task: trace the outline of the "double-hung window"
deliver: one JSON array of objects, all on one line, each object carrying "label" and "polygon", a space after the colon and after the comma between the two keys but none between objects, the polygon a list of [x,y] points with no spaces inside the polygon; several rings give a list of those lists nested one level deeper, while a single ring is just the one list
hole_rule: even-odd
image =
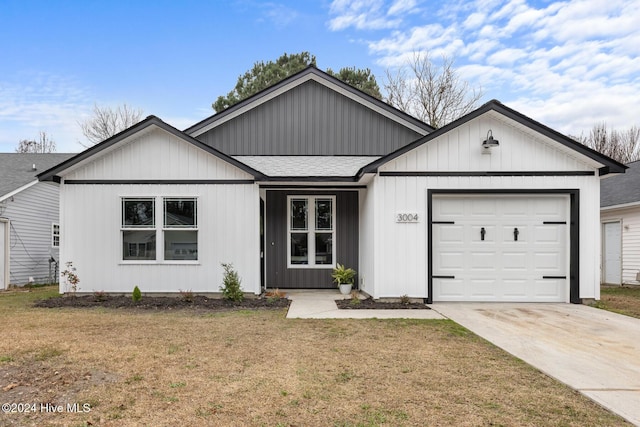
[{"label": "double-hung window", "polygon": [[288,243],[289,248],[288,259],[289,267],[294,268],[314,267],[319,268],[331,268],[335,266],[335,196],[288,196]]},{"label": "double-hung window", "polygon": [[122,240],[123,260],[156,260],[156,234],[155,211],[155,198],[122,198]]},{"label": "double-hung window", "polygon": [[127,261],[198,261],[197,199],[193,197],[188,198],[177,197],[124,197],[122,201],[122,222],[121,226],[122,240],[122,260]]},{"label": "double-hung window", "polygon": [[59,248],[60,244],[60,228],[59,224],[53,222],[52,227],[52,247],[55,248]]},{"label": "double-hung window", "polygon": [[163,222],[164,246],[164,260],[197,260],[198,256],[197,205],[195,198],[164,198],[164,218]]}]

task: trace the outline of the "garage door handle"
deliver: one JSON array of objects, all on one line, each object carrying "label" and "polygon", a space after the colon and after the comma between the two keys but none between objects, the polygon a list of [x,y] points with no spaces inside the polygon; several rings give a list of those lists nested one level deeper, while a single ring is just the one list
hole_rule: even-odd
[{"label": "garage door handle", "polygon": [[485,237],[486,231],[484,227],[481,227],[480,233],[481,237],[481,241],[484,241]]},{"label": "garage door handle", "polygon": [[518,241],[518,238],[519,232],[518,228],[514,228],[514,232],[513,230],[514,236],[514,241]]}]

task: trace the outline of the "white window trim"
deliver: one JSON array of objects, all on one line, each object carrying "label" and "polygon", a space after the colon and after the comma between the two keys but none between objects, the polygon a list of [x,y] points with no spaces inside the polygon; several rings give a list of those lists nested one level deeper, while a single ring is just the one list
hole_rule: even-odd
[{"label": "white window trim", "polygon": [[[164,247],[164,231],[194,231],[198,232],[198,252],[200,249],[200,232],[199,234],[200,215],[198,206],[200,202],[199,196],[191,195],[159,195],[123,195],[119,196],[120,205],[119,232],[120,232],[119,258],[118,264],[123,265],[200,265],[200,252],[197,260],[165,260]],[[124,260],[122,254],[122,247],[123,231],[145,231],[149,231],[153,230],[156,234],[156,259],[150,260]],[[196,225],[193,227],[182,227],[176,228],[164,226],[164,203],[165,199],[194,199],[196,203]],[[154,203],[154,226],[136,226],[124,227],[123,220],[123,201],[126,199],[153,199]]]},{"label": "white window trim", "polygon": [[[59,223],[52,223],[51,232],[51,244],[52,248],[59,248],[60,246],[60,227]],[[55,243],[55,239],[56,235],[58,238],[58,244],[56,245]],[[56,226],[57,228],[57,234],[56,231]]]},{"label": "white window trim", "polygon": [[[335,269],[337,256],[336,247],[336,225],[337,221],[336,214],[336,195],[288,195],[287,199],[287,267],[290,269]],[[315,210],[315,199],[330,199],[332,202],[332,227],[331,231],[332,237],[332,264],[315,264],[316,259],[315,236],[316,232],[323,233],[328,233],[328,231],[320,229],[316,231]],[[308,233],[308,264],[291,264],[291,233],[304,232]],[[301,230],[291,229],[291,200],[296,199],[307,199],[307,230]]]}]

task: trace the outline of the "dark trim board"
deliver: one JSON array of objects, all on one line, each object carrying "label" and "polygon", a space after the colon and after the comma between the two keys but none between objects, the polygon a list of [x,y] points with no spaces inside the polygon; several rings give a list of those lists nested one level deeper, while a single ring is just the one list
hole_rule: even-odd
[{"label": "dark trim board", "polygon": [[258,186],[262,189],[273,190],[283,190],[294,189],[299,190],[299,189],[322,190],[340,191],[345,190],[354,190],[365,189],[368,187],[365,185],[350,185],[338,186],[316,185],[262,185]]},{"label": "dark trim board", "polygon": [[398,177],[492,177],[515,176],[595,176],[595,171],[473,171],[469,172],[465,171],[439,172],[423,172],[399,171],[397,172],[380,172],[379,176]]},{"label": "dark trim board", "polygon": [[536,194],[540,195],[565,194],[569,196],[570,200],[570,240],[569,244],[570,256],[569,274],[570,282],[570,303],[579,304],[582,302],[579,295],[579,286],[580,282],[579,269],[579,247],[580,225],[579,221],[580,203],[580,189],[513,189],[495,190],[473,189],[427,189],[427,216],[428,238],[427,244],[428,258],[428,298],[426,299],[428,304],[433,304],[433,279],[442,277],[432,275],[433,267],[433,232],[432,227],[433,223],[433,196],[450,194],[459,195],[465,194],[474,195],[532,195]]},{"label": "dark trim board", "polygon": [[64,184],[75,185],[112,185],[135,184],[209,184],[218,185],[222,184],[233,185],[255,184],[255,180],[177,180],[146,180],[142,179],[138,180],[134,179],[126,179],[124,180],[66,180]]}]

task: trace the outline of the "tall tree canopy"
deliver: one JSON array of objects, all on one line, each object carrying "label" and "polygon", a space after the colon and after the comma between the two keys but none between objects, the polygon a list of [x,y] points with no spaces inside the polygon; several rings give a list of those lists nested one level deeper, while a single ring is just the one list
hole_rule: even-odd
[{"label": "tall tree canopy", "polygon": [[29,140],[25,139],[20,141],[18,146],[15,151],[18,153],[52,153],[56,151],[56,143],[43,131],[39,131],[39,140]]},{"label": "tall tree canopy", "polygon": [[125,104],[120,105],[115,108],[107,107],[101,107],[94,104],[93,115],[87,119],[79,123],[83,134],[90,143],[86,145],[82,143],[80,144],[86,147],[99,143],[112,136],[139,122],[143,114],[142,110],[133,108]]},{"label": "tall tree canopy", "polygon": [[388,94],[386,102],[395,107],[427,123],[434,128],[439,128],[474,110],[483,95],[481,89],[470,88],[468,82],[461,80],[453,65],[454,60],[444,55],[440,64],[433,63],[428,53],[414,53],[413,57],[397,70],[395,74],[388,70],[386,72],[386,82],[384,86]]},{"label": "tall tree canopy", "polygon": [[624,164],[640,160],[640,128],[633,126],[629,129],[620,131],[613,129],[608,129],[606,123],[598,123],[593,126],[588,136],[573,137],[579,142]]},{"label": "tall tree canopy", "polygon": [[[225,96],[219,96],[212,106],[215,111],[219,112],[292,75],[309,66],[316,66],[316,56],[305,51],[297,54],[284,54],[275,61],[261,61],[254,64],[253,68],[239,76],[235,88]],[[353,67],[340,69],[337,73],[328,68],[327,73],[364,92],[379,99],[382,98],[375,77],[369,69],[358,69]]]}]

